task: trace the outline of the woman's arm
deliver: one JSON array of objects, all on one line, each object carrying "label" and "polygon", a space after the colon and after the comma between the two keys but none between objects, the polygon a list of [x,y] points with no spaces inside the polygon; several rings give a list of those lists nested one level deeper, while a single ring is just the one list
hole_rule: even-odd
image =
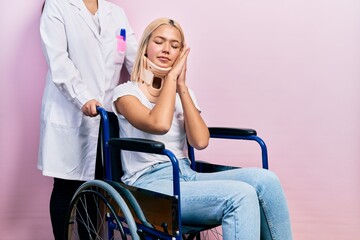
[{"label": "woman's arm", "polygon": [[115,107],[117,112],[123,115],[127,120],[131,124],[138,129],[142,131],[154,134],[164,134],[168,132],[171,126],[175,105],[176,86],[176,82],[168,75],[166,79],[161,93],[154,108],[150,109],[145,106],[135,97],[130,95],[126,95],[119,98],[114,102]]},{"label": "woman's arm", "polygon": [[142,104],[136,97],[127,95],[119,98],[114,102],[116,110],[121,114],[135,127],[142,131],[154,134],[165,134],[170,130],[173,118],[175,107],[175,103],[177,87],[177,81],[183,70],[189,51],[188,47],[181,52],[181,53],[168,74],[165,79],[163,88],[157,101],[153,109],[149,109]]},{"label": "woman's arm", "polygon": [[185,82],[186,78],[186,62],[178,79],[177,84],[177,91],[180,97],[184,112],[184,119],[187,137],[190,145],[199,150],[206,148],[208,145],[210,136],[208,128],[206,124],[202,118],[199,111],[196,107],[191,97],[188,89]]},{"label": "woman's arm", "polygon": [[208,145],[210,136],[208,128],[206,124],[202,118],[199,111],[195,106],[190,96],[188,88],[184,85],[185,86],[178,87],[178,90],[184,111],[184,119],[186,132],[188,140],[190,145],[199,150],[206,148]]}]

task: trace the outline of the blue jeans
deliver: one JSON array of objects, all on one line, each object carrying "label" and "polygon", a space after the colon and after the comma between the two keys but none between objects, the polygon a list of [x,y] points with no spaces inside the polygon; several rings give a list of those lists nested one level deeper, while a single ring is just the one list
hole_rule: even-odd
[{"label": "blue jeans", "polygon": [[[277,177],[273,172],[259,168],[243,168],[221,172],[213,173],[198,173],[192,170],[188,161],[182,158],[179,162],[180,171],[181,205],[182,222],[185,224],[201,224],[205,225],[222,224],[223,240],[257,240],[261,239],[282,240],[288,240],[292,239],[292,235],[290,221],[286,199]],[[172,172],[172,165],[170,161],[166,163],[155,164],[134,183],[135,186],[170,195],[173,195]]]}]

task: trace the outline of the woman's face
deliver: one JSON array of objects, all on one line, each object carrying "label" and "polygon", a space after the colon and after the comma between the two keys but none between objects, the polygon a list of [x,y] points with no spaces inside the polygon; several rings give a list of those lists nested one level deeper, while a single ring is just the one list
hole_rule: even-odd
[{"label": "woman's face", "polygon": [[176,28],[172,26],[166,25],[161,25],[151,34],[150,40],[148,44],[146,53],[149,60],[160,67],[167,68],[172,66],[179,55],[181,48],[181,36],[180,31]]}]

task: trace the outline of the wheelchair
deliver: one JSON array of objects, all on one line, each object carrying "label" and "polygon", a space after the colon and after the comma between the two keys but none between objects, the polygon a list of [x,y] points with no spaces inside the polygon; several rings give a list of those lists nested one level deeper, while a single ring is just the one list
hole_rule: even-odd
[{"label": "wheelchair", "polygon": [[[101,171],[97,175],[96,179],[88,181],[81,185],[74,195],[67,213],[65,232],[66,240],[85,239],[117,239],[150,240],[161,239],[176,240],[207,239],[207,234],[211,233],[217,236],[208,239],[222,239],[221,233],[217,232],[217,226],[183,225],[181,221],[180,186],[178,161],[172,152],[166,149],[164,144],[160,142],[144,139],[120,138],[117,116],[98,106],[98,111],[101,117],[97,161],[101,166]],[[173,196],[166,195],[127,185],[121,182],[122,173],[120,151],[137,151],[165,155],[169,158],[173,167]],[[255,141],[260,145],[262,157],[262,167],[268,170],[268,160],[266,143],[257,135],[256,130],[250,129],[220,128],[209,128],[211,138],[234,139]],[[195,161],[194,149],[188,145],[192,168],[199,172],[208,172],[225,171],[236,167],[213,164],[201,161]]]}]

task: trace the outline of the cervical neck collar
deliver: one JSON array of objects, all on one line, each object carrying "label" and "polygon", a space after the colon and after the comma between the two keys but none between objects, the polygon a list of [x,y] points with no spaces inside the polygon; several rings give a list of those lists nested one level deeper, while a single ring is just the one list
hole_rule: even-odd
[{"label": "cervical neck collar", "polygon": [[143,64],[144,68],[140,70],[140,77],[141,81],[138,82],[140,88],[143,92],[150,102],[154,102],[155,103],[161,92],[164,82],[166,76],[171,69],[171,67],[167,68],[162,68],[158,66],[151,62],[148,58],[144,56],[143,59]]}]

